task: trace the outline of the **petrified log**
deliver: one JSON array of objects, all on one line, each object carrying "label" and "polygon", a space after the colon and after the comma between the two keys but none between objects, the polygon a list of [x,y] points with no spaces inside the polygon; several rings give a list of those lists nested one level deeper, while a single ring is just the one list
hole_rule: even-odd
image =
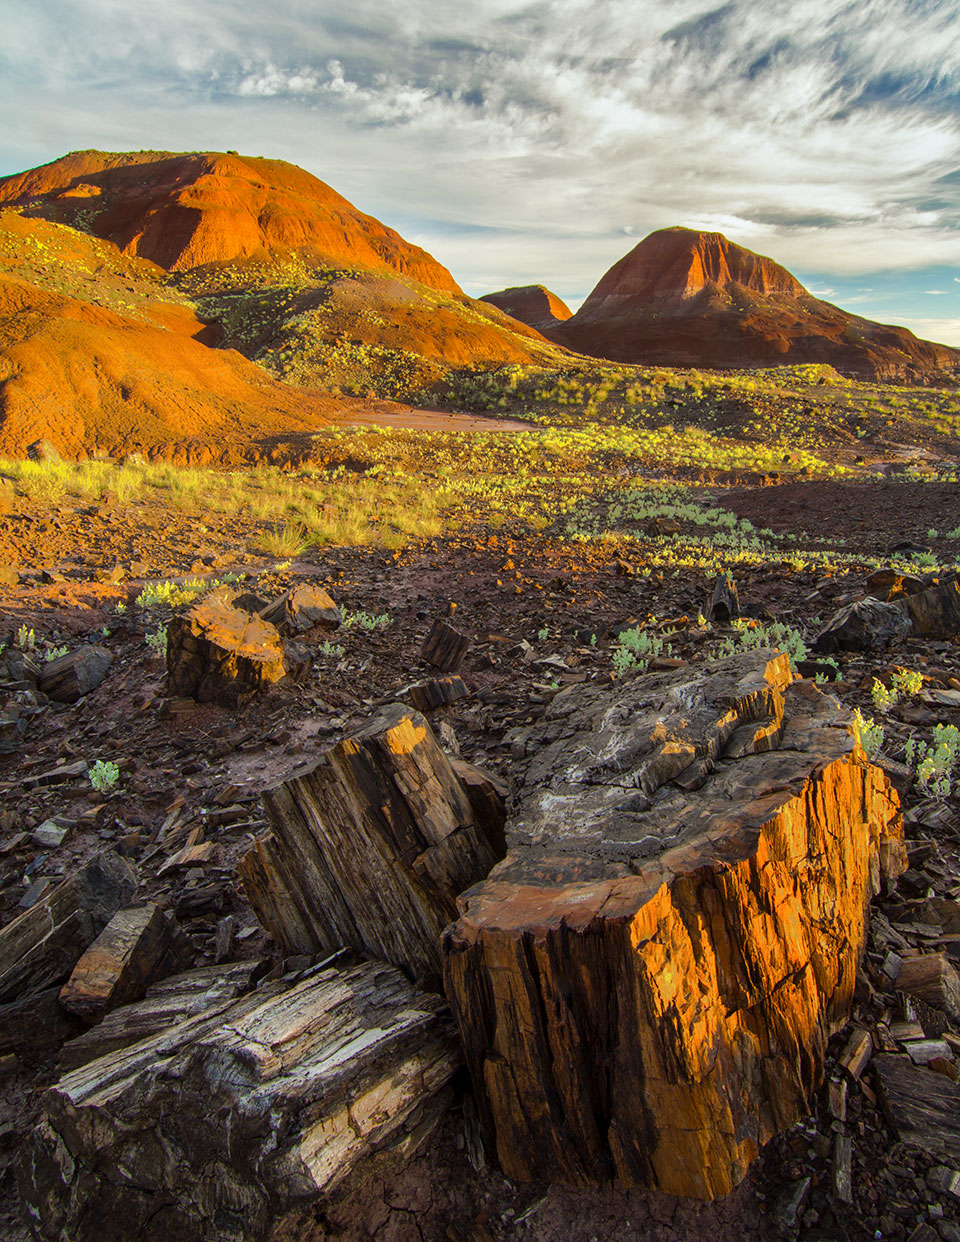
[{"label": "petrified log", "polygon": [[291,634],[302,633],[316,626],[331,630],[338,628],[342,620],[340,611],[332,598],[324,588],[310,583],[302,583],[262,609],[259,614],[262,620],[275,625],[283,632]]},{"label": "petrified log", "polygon": [[89,1024],[100,1022],[108,1011],[142,997],[152,982],[189,966],[193,956],[192,948],[173,917],[154,903],[149,902],[118,911],[97,938],[81,956],[60,993],[60,1003],[64,1008]]},{"label": "petrified log", "polygon": [[[490,1150],[508,1177],[588,1186],[612,1180],[705,1199],[731,1191],[768,1138],[805,1114],[810,1094],[820,1082],[827,1039],[846,1022],[864,938],[867,904],[879,881],[878,840],[902,841],[898,799],[881,770],[866,763],[840,706],[809,681],[792,681],[786,656],[761,650],[675,672],[636,678],[616,690],[580,686],[557,694],[542,723],[514,740],[521,786],[507,833],[508,855],[488,879],[461,897],[462,918],[445,936],[447,993],[457,1021]],[[903,847],[890,851],[902,871]]]},{"label": "petrified log", "polygon": [[722,623],[726,623],[740,616],[740,609],[738,593],[735,581],[729,574],[722,574],[716,579],[711,596],[707,603],[706,614],[708,620],[716,620]]},{"label": "petrified log", "polygon": [[948,1160],[953,1163],[960,1159],[960,1087],[942,1075],[925,1067],[915,1065],[908,1055],[881,1055],[873,1063],[878,1073],[885,1113],[903,1143],[922,1148],[941,1160]]},{"label": "petrified log", "polygon": [[235,702],[239,695],[260,690],[284,678],[288,671],[282,640],[275,626],[241,611],[222,598],[214,596],[199,602],[181,616],[174,616],[167,628],[167,667],[169,687],[173,693],[193,698],[200,702]]},{"label": "petrified log", "polygon": [[22,999],[25,992],[38,992],[66,979],[76,962],[121,906],[130,901],[135,893],[137,880],[128,863],[113,851],[104,851],[47,893],[38,903],[10,922],[0,933],[0,1003]]},{"label": "petrified log", "polygon": [[469,639],[442,619],[437,618],[422,645],[421,658],[425,661],[432,664],[443,672],[456,673],[459,669],[470,645]]},{"label": "petrified log", "polygon": [[428,712],[457,701],[468,694],[468,689],[460,676],[449,676],[422,681],[410,686],[408,692],[412,704],[419,712]]},{"label": "petrified log", "polygon": [[324,953],[344,945],[403,967],[415,978],[439,978],[442,962],[439,933],[456,915],[456,895],[485,875],[500,856],[492,810],[477,819],[471,799],[423,717],[400,703],[385,707],[368,725],[262,796],[271,832],[240,861],[240,876],[255,912],[279,943],[290,953]]},{"label": "petrified log", "polygon": [[903,640],[912,630],[911,620],[897,603],[888,603],[868,596],[845,606],[834,614],[814,640],[812,646],[817,651],[829,654],[841,650],[870,650],[883,648]]},{"label": "petrified log", "polygon": [[267,962],[258,958],[222,966],[204,967],[171,976],[150,987],[143,999],[120,1007],[108,1013],[102,1022],[64,1043],[58,1065],[61,1073],[158,1034],[185,1020],[220,1006],[251,990],[267,971]]},{"label": "petrified log", "polygon": [[368,1152],[426,1122],[449,1102],[445,1088],[461,1061],[452,1024],[441,998],[416,993],[397,969],[366,962],[342,973],[326,969],[291,987],[281,980],[149,1039],[69,1072],[44,1097],[44,1120],[35,1130],[21,1166],[21,1191],[37,1237],[48,1242],[69,1238],[73,1242],[208,1242],[212,1239],[261,1242],[286,1214],[330,1191]]},{"label": "petrified log", "polygon": [[954,1020],[960,1020],[960,980],[955,969],[943,953],[932,953],[903,960],[895,981],[895,988],[942,1010]]},{"label": "petrified log", "polygon": [[948,639],[960,633],[960,581],[952,579],[917,593],[903,596],[896,601],[897,605],[912,622],[914,633],[921,636],[943,639]]},{"label": "petrified log", "polygon": [[100,646],[91,645],[81,647],[72,652],[44,664],[40,670],[39,689],[48,697],[63,703],[73,703],[100,685],[106,677],[113,660],[112,653]]}]

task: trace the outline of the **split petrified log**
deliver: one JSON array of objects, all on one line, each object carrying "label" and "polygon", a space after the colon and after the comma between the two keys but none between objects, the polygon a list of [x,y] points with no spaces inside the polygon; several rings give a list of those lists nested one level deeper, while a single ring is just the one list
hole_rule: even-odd
[{"label": "split petrified log", "polygon": [[252,989],[267,971],[268,963],[260,958],[221,966],[203,967],[171,976],[150,987],[143,999],[122,1006],[108,1013],[101,1023],[64,1043],[57,1067],[63,1072],[156,1035],[187,1019],[221,1006]]},{"label": "split petrified log", "polygon": [[243,885],[259,919],[289,953],[326,953],[344,945],[403,967],[416,979],[439,978],[442,966],[440,932],[456,915],[456,896],[487,873],[500,856],[492,798],[478,820],[473,802],[423,717],[400,703],[384,708],[366,727],[263,795],[263,803],[272,834],[258,842],[239,864]]},{"label": "split petrified log", "polygon": [[466,696],[469,692],[461,677],[457,676],[431,679],[411,685],[408,690],[410,701],[417,710],[425,713],[457,701]]},{"label": "split petrified log", "polygon": [[903,960],[896,978],[897,989],[940,1009],[955,1020],[960,1020],[960,977],[943,953],[932,953]]},{"label": "split petrified log", "polygon": [[282,641],[277,628],[232,606],[224,599],[214,596],[195,605],[183,615],[173,617],[167,629],[167,670],[170,690],[175,694],[193,698],[200,702],[234,702],[240,695],[260,690],[284,678],[289,673]]},{"label": "split petrified log", "polygon": [[[881,770],[865,762],[839,705],[808,681],[793,682],[785,655],[754,651],[678,672],[638,677],[617,691],[580,687],[558,694],[542,723],[517,740],[522,784],[507,835],[510,852],[489,878],[461,898],[462,918],[445,936],[447,993],[457,1021],[490,1149],[509,1178],[548,1179],[582,1187],[612,1180],[704,1199],[728,1193],[768,1138],[804,1115],[810,1094],[821,1081],[826,1040],[846,1022],[865,934],[866,906],[879,881],[878,840],[902,841],[898,799]],[[890,851],[902,871],[903,845]]]},{"label": "split petrified log", "polygon": [[283,632],[291,634],[302,633],[316,626],[332,631],[340,626],[342,618],[336,603],[325,589],[310,583],[302,583],[262,609],[259,614],[262,620],[275,625]]},{"label": "split petrified log", "polygon": [[82,955],[60,993],[60,1003],[68,1011],[90,1024],[100,1022],[108,1011],[142,997],[151,983],[192,964],[193,951],[174,918],[155,904],[149,902],[140,906],[128,907],[117,912],[103,931]]},{"label": "split petrified log", "polygon": [[954,1163],[960,1159],[960,1087],[942,1075],[922,1066],[917,1066],[908,1055],[881,1055],[873,1061],[879,1078],[884,1109],[892,1126],[904,1143],[924,1149],[940,1160]]},{"label": "split petrified log", "polygon": [[422,645],[421,658],[446,673],[457,673],[470,646],[469,639],[442,619],[437,618]]},{"label": "split petrified log", "polygon": [[342,973],[326,969],[292,987],[280,981],[66,1075],[44,1097],[45,1119],[35,1131],[21,1166],[21,1191],[37,1237],[47,1242],[116,1242],[136,1237],[141,1242],[262,1241],[286,1214],[332,1190],[369,1152],[430,1120],[450,1101],[445,1088],[461,1061],[452,1024],[441,997],[417,994],[396,968],[366,962]]},{"label": "split petrified log", "polygon": [[847,605],[836,612],[813,641],[813,647],[817,652],[832,653],[841,650],[874,650],[898,643],[911,634],[912,626],[910,618],[897,603],[887,603],[870,596]]},{"label": "split petrified log", "polygon": [[112,663],[113,657],[109,650],[100,646],[85,646],[44,664],[40,670],[39,688],[48,697],[63,703],[73,703],[100,685],[106,677]]},{"label": "split petrified log", "polygon": [[38,903],[10,922],[0,933],[0,1003],[22,999],[26,992],[37,992],[64,981],[81,955],[103,929],[119,908],[131,900],[136,890],[136,877],[129,864],[113,851],[105,851],[47,893]]},{"label": "split petrified log", "polygon": [[960,633],[960,581],[952,579],[923,591],[898,598],[896,602],[912,623],[914,634],[933,638],[948,639]]}]

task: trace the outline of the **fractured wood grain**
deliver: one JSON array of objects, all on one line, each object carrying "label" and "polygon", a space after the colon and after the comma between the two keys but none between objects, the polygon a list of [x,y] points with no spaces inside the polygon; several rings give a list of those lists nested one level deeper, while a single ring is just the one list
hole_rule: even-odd
[{"label": "fractured wood grain", "polygon": [[415,993],[398,969],[366,962],[342,972],[324,969],[292,986],[280,980],[185,1021],[163,1033],[69,1071],[44,1097],[44,1119],[31,1136],[20,1170],[21,1191],[37,1237],[44,1242],[102,1242],[106,1239],[135,1238],[140,1242],[261,1242],[284,1215],[319,1199],[339,1184],[365,1156],[424,1124],[448,1103],[447,1085],[461,1062],[449,1013],[440,997]]},{"label": "fractured wood grain", "polygon": [[890,840],[889,864],[903,870],[898,797],[881,771],[864,760],[844,710],[810,682],[793,681],[785,655],[751,652],[673,672],[635,678],[616,690],[578,686],[556,696],[542,723],[514,738],[519,790],[507,832],[508,854],[487,879],[461,897],[461,919],[446,933],[446,985],[471,1073],[489,1149],[508,1177],[588,1186],[613,1181],[707,1199],[731,1191],[769,1137],[801,1118],[821,1080],[827,1041],[847,1020],[864,939],[867,903],[879,884],[879,840]]},{"label": "fractured wood grain", "polygon": [[498,822],[496,790],[471,769],[468,784],[460,779],[423,717],[400,703],[385,707],[363,728],[263,795],[264,809],[272,831],[242,859],[239,870],[247,894],[260,920],[289,953],[324,953],[345,945],[400,966],[415,978],[439,980],[442,963],[440,932],[456,915],[456,896],[487,873],[502,853],[502,817]]}]

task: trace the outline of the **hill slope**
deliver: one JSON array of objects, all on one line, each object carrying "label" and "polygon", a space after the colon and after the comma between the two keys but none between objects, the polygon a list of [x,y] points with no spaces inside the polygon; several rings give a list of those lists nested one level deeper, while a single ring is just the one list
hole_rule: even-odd
[{"label": "hill slope", "polygon": [[845,374],[870,379],[934,381],[960,374],[960,351],[919,339],[906,329],[878,324],[851,314],[814,297],[782,265],[729,241],[724,235],[672,227],[651,234],[607,272],[572,319],[547,330],[550,339],[585,354],[626,362],[730,368],[813,362],[829,363]]},{"label": "hill slope", "polygon": [[218,153],[114,152],[81,151],[19,175],[0,179],[0,203],[16,204],[44,217],[72,224],[82,221],[125,253],[146,258],[173,272],[255,258],[283,257],[294,251],[337,264],[353,264],[405,274],[428,286],[448,292],[460,292],[451,274],[426,252],[404,240],[398,233],[358,210],[330,186],[300,168],[281,161]]},{"label": "hill slope", "polygon": [[172,446],[194,441],[193,457],[219,456],[226,445],[250,444],[285,432],[314,430],[339,412],[335,400],[278,383],[235,351],[210,348],[211,328],[161,283],[163,273],[148,263],[119,255],[112,246],[62,227],[0,211],[0,453],[22,456],[30,442],[45,437],[66,455],[77,456],[102,448],[184,455]]},{"label": "hill slope", "polygon": [[563,301],[542,284],[507,288],[484,296],[480,300],[496,307],[513,318],[542,332],[546,331],[569,319],[572,313]]}]

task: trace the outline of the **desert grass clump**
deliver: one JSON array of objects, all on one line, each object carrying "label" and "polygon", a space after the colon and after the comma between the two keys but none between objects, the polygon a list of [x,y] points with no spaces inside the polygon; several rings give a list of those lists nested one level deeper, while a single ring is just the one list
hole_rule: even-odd
[{"label": "desert grass clump", "polygon": [[288,560],[300,554],[307,547],[308,537],[308,530],[302,522],[288,522],[262,533],[257,542],[258,547],[267,554]]}]

